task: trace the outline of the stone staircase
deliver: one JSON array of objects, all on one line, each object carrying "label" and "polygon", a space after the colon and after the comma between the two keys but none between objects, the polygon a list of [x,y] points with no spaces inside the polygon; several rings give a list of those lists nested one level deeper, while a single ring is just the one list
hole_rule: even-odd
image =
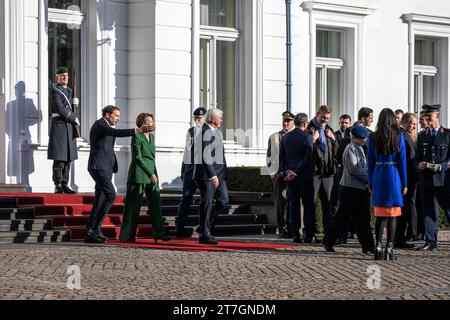
[{"label": "stone staircase", "polygon": [[70,230],[53,230],[52,219],[36,219],[35,216],[34,208],[19,208],[17,201],[17,198],[0,198],[0,243],[44,243],[70,241]]}]

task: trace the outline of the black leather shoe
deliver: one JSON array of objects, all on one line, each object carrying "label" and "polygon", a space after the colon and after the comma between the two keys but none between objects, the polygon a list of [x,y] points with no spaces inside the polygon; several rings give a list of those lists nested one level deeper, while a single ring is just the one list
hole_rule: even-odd
[{"label": "black leather shoe", "polygon": [[382,248],[378,247],[376,249],[375,247],[374,254],[374,260],[383,260],[384,258],[384,252]]},{"label": "black leather shoe", "polygon": [[326,252],[335,252],[334,248],[331,246],[327,244],[324,244],[323,246]]},{"label": "black leather shoe", "polygon": [[201,237],[199,238],[199,242],[200,244],[204,244],[217,245],[218,243],[218,241],[214,239],[216,238],[210,237]]},{"label": "black leather shoe", "polygon": [[108,240],[108,238],[102,234],[101,230],[97,231],[94,230],[94,229],[90,229],[87,231],[87,235],[91,237],[96,238],[103,241],[103,242],[107,240]]},{"label": "black leather shoe", "polygon": [[303,242],[302,238],[298,235],[295,235],[293,238],[293,243],[301,243]]},{"label": "black leather shoe", "polygon": [[182,230],[177,230],[176,233],[176,237],[179,238],[191,238],[193,234],[193,233],[192,229],[184,229]]},{"label": "black leather shoe", "polygon": [[395,244],[395,248],[404,249],[411,249],[415,247],[415,245],[407,242],[405,241],[406,242],[397,243]]},{"label": "black leather shoe", "polygon": [[63,184],[62,187],[63,192],[66,194],[77,194],[77,192],[69,188],[67,185]]},{"label": "black leather shoe", "polygon": [[362,248],[362,253],[365,254],[369,254],[367,253],[374,254],[375,252],[375,248]]},{"label": "black leather shoe", "polygon": [[433,252],[437,251],[437,246],[429,244],[426,244],[416,249],[419,251],[429,251]]},{"label": "black leather shoe", "polygon": [[55,185],[54,193],[57,194],[63,194],[64,192],[62,185]]},{"label": "black leather shoe", "polygon": [[171,237],[165,234],[157,236],[154,237],[155,242],[159,241],[157,240],[161,240],[165,242],[172,240],[171,239]]},{"label": "black leather shoe", "polygon": [[85,243],[104,243],[105,241],[105,240],[98,237],[95,234],[89,233],[85,236]]}]

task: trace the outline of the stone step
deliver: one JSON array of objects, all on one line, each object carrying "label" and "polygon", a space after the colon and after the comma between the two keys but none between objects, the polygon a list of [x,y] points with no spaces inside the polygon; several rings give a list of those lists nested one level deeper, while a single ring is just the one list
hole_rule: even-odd
[{"label": "stone step", "polygon": [[3,220],[28,219],[34,219],[35,217],[34,208],[0,208],[0,221]]},{"label": "stone step", "polygon": [[48,219],[41,219],[37,220],[0,220],[0,231],[36,231],[51,230],[53,227],[52,220]]},{"label": "stone step", "polygon": [[[228,214],[231,215],[249,214],[250,209],[249,206],[245,205],[229,205],[228,208]],[[163,216],[176,216],[179,206],[177,205],[163,205],[162,210]],[[198,214],[198,211],[200,206],[198,205],[191,205],[189,213],[193,215]],[[143,212],[147,212],[148,210],[147,206],[142,206],[141,209],[141,213]]]},{"label": "stone step", "polygon": [[0,197],[0,208],[13,208],[17,207],[17,198],[11,197],[12,198],[4,197]]},{"label": "stone step", "polygon": [[61,235],[65,235],[67,234],[67,230],[41,230],[39,231],[4,231],[0,232],[0,238],[19,237],[31,237],[48,236]]},{"label": "stone step", "polygon": [[17,237],[7,237],[1,238],[0,236],[0,244],[25,243],[25,244],[44,243],[51,243],[66,242],[70,241],[70,236],[62,235],[49,235],[47,236],[39,236]]},{"label": "stone step", "polygon": [[[216,225],[233,225],[254,224],[263,224],[267,222],[267,217],[263,215],[249,214],[235,214],[231,215],[218,215],[216,219]],[[195,226],[199,224],[199,219],[198,215],[189,215],[186,220],[186,226]],[[176,218],[175,216],[166,216],[166,220],[169,224],[174,225]]]},{"label": "stone step", "polygon": [[215,236],[223,236],[246,235],[255,235],[274,234],[276,233],[277,225],[273,224],[246,224],[244,225],[232,225],[228,226],[222,225],[216,225],[215,230]]}]

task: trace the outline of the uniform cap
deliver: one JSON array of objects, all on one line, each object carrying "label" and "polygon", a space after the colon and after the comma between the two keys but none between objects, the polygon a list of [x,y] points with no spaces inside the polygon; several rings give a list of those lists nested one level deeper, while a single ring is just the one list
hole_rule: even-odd
[{"label": "uniform cap", "polygon": [[294,114],[288,111],[286,111],[282,113],[282,116],[283,120],[294,120],[295,116]]},{"label": "uniform cap", "polygon": [[437,104],[433,105],[428,105],[426,104],[422,106],[422,110],[426,112],[426,113],[439,112],[440,112],[441,105]]},{"label": "uniform cap", "polygon": [[196,109],[193,114],[194,117],[201,117],[206,115],[207,111],[205,108],[201,107],[200,107]]},{"label": "uniform cap", "polygon": [[353,137],[360,138],[367,138],[369,134],[368,130],[363,126],[361,125],[356,125],[351,129],[351,133]]},{"label": "uniform cap", "polygon": [[56,72],[56,74],[68,73],[69,71],[68,67],[62,66],[60,67],[58,67],[55,72]]}]

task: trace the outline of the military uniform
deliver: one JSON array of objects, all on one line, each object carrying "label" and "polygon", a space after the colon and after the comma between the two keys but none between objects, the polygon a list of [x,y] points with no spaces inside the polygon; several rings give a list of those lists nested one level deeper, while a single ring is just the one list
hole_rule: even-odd
[{"label": "military uniform", "polygon": [[[291,222],[289,204],[286,198],[286,192],[287,186],[283,176],[277,175],[275,180],[273,181],[274,189],[274,204],[277,217],[278,232],[280,237],[292,237]],[[267,166],[270,174],[277,174],[279,170],[279,158],[281,141],[287,132],[283,130],[273,133],[268,140],[268,146],[266,160]],[[283,121],[293,121],[295,116],[291,112],[287,111],[282,114]]]},{"label": "military uniform", "polygon": [[[440,126],[437,128],[430,128],[425,132],[419,135],[417,145],[418,152],[417,159],[418,163],[427,162],[427,168],[423,170],[419,170],[419,181],[421,201],[421,205],[424,217],[426,238],[426,245],[418,249],[434,251],[436,249],[439,226],[439,207],[436,205],[435,198],[442,209],[446,212],[450,207],[450,192],[445,186],[445,178],[450,156],[449,147],[450,149],[450,130]],[[440,107],[439,105],[425,106],[429,112],[438,112]]]},{"label": "military uniform", "polygon": [[[186,221],[192,202],[194,194],[198,189],[198,186],[194,179],[195,175],[195,163],[201,163],[201,148],[200,151],[200,159],[196,155],[195,142],[201,132],[201,127],[193,126],[188,131],[186,137],[186,142],[181,171],[181,178],[183,182],[182,198],[177,212],[176,223],[176,235],[180,238],[189,237],[192,235],[192,231],[186,230],[185,227]],[[192,115],[195,117],[205,117],[207,110],[204,108],[197,108]],[[198,140],[197,147],[201,147],[202,139],[200,135],[200,140]]]},{"label": "military uniform", "polygon": [[[52,116],[47,159],[53,160],[53,181],[56,187],[55,190],[59,189],[58,193],[62,193],[62,186],[66,191],[70,190],[67,186],[69,182],[69,174],[71,162],[78,159],[77,150],[76,139],[73,135],[73,125],[77,123],[76,115],[72,111],[71,100],[72,102],[72,90],[68,87],[57,85],[49,91],[49,104]],[[57,73],[67,72],[67,68],[58,68]]]}]

